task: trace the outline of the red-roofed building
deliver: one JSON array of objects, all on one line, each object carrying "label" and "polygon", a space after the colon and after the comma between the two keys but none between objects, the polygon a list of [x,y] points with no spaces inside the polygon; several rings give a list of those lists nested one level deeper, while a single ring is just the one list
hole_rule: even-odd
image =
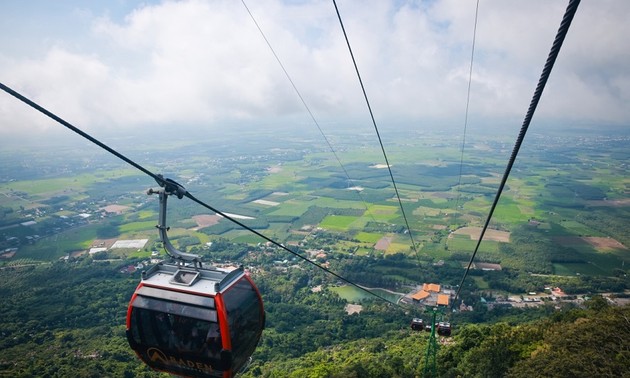
[{"label": "red-roofed building", "polygon": [[412,299],[416,301],[420,301],[425,299],[429,297],[430,295],[430,293],[424,290],[420,290],[411,296]]},{"label": "red-roofed building", "polygon": [[450,290],[443,289],[440,284],[425,283],[420,287],[418,287],[419,290],[413,294],[409,294],[406,296],[408,303],[414,302],[421,305],[426,306],[448,306],[450,301]]},{"label": "red-roofed building", "polygon": [[429,292],[439,293],[440,291],[440,285],[438,284],[432,284],[424,283],[423,286],[423,290]]},{"label": "red-roofed building", "polygon": [[437,305],[440,306],[448,306],[449,304],[449,302],[450,296],[446,294],[438,294],[437,301]]}]

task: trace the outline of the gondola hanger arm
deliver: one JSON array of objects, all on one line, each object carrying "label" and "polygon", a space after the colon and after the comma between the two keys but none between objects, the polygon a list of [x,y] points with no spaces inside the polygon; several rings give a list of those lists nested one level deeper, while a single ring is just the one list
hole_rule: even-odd
[{"label": "gondola hanger arm", "polygon": [[[167,231],[170,229],[166,224],[167,208],[167,200],[169,195],[176,195],[180,200],[187,192],[184,187],[173,180],[169,179],[164,179],[162,180],[155,180],[163,187],[159,189],[149,189],[147,192],[148,195],[157,194],[159,195],[159,215],[157,229],[158,227],[160,238],[166,251],[171,257],[183,263],[187,262],[191,262],[195,264],[195,266],[201,267],[201,259],[199,255],[182,252],[173,246],[168,237]],[[161,178],[163,176],[157,175]]]}]

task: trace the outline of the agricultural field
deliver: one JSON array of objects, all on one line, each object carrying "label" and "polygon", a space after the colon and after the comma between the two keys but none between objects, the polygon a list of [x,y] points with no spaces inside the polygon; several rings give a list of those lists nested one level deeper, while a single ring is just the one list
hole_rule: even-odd
[{"label": "agricultural field", "polygon": [[[344,167],[326,150],[301,144],[296,138],[285,142],[281,148],[265,148],[256,141],[249,154],[214,147],[215,155],[204,157],[208,149],[191,142],[158,154],[156,146],[146,159],[161,157],[169,164],[156,164],[177,174],[172,176],[194,193],[199,193],[213,206],[237,217],[246,225],[282,243],[316,249],[322,248],[344,254],[386,256],[400,253],[436,261],[472,253],[500,181],[506,152],[495,147],[506,143],[497,140],[472,140],[460,168],[458,143],[424,135],[416,141],[390,139],[388,148],[409,230],[379,150],[365,136],[344,141],[337,154]],[[569,138],[536,140],[539,148],[526,150],[510,178],[480,248],[479,258],[513,267],[522,267],[528,251],[510,235],[515,229],[542,243],[540,273],[609,275],[630,261],[630,237],[626,226],[630,218],[629,179],[624,163],[630,155],[623,145],[610,148],[603,139],[594,139],[586,149],[568,152],[574,145]],[[89,248],[92,241],[105,238],[157,238],[157,199],[142,193],[155,184],[137,172],[100,155],[90,155],[74,166],[66,161],[59,167],[40,150],[28,158],[43,163],[23,170],[24,163],[6,153],[1,158],[5,164],[0,176],[0,233],[3,239],[0,251],[18,247],[17,253],[0,260],[0,264],[23,258],[49,262]],[[203,248],[206,243],[221,238],[256,246],[261,238],[220,217],[183,200],[169,201],[170,236],[182,239],[181,249]],[[186,166],[168,158],[169,154],[177,156],[180,148],[185,148]],[[156,246],[152,241],[145,249],[133,253],[147,254]]]}]

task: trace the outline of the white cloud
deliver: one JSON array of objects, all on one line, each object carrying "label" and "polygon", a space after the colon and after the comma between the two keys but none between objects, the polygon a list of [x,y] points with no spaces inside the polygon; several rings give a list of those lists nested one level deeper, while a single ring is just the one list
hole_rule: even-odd
[{"label": "white cloud", "polygon": [[[210,129],[224,121],[281,122],[284,118],[309,120],[302,104],[241,3],[229,0],[203,1],[193,0],[141,5],[122,18],[110,18],[107,12],[78,8],[73,14],[81,18],[74,41],[68,32],[50,36],[27,30],[32,10],[23,9],[24,29],[0,41],[0,80],[73,123],[88,130],[96,128],[118,129],[151,125],[188,125]],[[337,2],[376,117],[381,121],[393,117],[410,120],[439,119],[456,123],[463,122],[475,3],[452,0],[411,2],[371,0]],[[588,120],[592,122],[629,123],[630,110],[626,105],[630,99],[629,34],[630,3],[618,0],[582,3],[546,90],[537,117],[564,120]],[[565,2],[534,1],[481,1],[470,107],[471,119],[523,118],[564,10]],[[316,117],[330,121],[360,120],[367,123],[368,114],[333,7],[329,1],[284,2],[277,0],[261,0],[247,4]],[[15,133],[16,126],[41,130],[53,125],[4,94],[0,96],[0,131]],[[16,47],[20,41],[40,48],[27,54]],[[57,25],[53,30],[74,25]],[[51,18],[48,22],[69,22]]]}]

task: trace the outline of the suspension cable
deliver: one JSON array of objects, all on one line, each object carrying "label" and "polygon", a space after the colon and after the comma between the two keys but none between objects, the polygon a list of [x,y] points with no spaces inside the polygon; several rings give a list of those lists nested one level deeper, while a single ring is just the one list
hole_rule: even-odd
[{"label": "suspension cable", "polygon": [[107,151],[151,177],[161,185],[166,183],[165,179],[162,177],[153,173],[130,159],[84,132],[46,109],[19,93],[8,87],[2,83],[0,83],[0,88],[6,92],[57,122]]},{"label": "suspension cable", "polygon": [[[162,187],[171,185],[171,181],[165,178],[161,175],[155,174],[129,158],[118,152],[86,133],[24,96],[0,82],[0,89],[1,89],[28,105],[83,137],[107,151],[151,177]],[[200,200],[188,191],[178,193],[178,198],[186,197],[207,209],[212,211],[269,242],[314,266],[355,287],[379,299],[403,309],[404,307],[385,298],[365,288],[329,269],[292,250],[280,243],[262,234],[225,213],[220,211]]]},{"label": "suspension cable", "polygon": [[355,69],[369,113],[377,136],[394,189],[409,235],[413,249],[416,254],[418,253],[412,234],[412,231],[410,227],[394,177],[392,171],[377,125],[362,79],[360,75],[356,61],[347,35],[342,19],[335,0],[333,2],[343,34]]},{"label": "suspension cable", "polygon": [[476,38],[479,4],[479,0],[477,0],[476,5],[474,21],[474,24],[471,53],[467,93],[464,124],[461,148],[460,163],[458,182],[456,187],[458,191],[455,206],[455,212],[458,212],[459,202],[461,197],[461,193],[460,188],[462,179],[463,169],[464,154],[466,139],[466,134],[468,121],[471,87],[473,68],[474,57]]},{"label": "suspension cable", "polygon": [[[352,183],[352,186],[357,186],[351,178],[347,170],[327,137],[323,131],[315,117],[288,72],[257,21],[244,0],[241,0],[242,3],[256,27],[272,53],[303,105],[310,117],[322,136],[350,183]],[[371,211],[370,211],[366,201],[360,191],[356,191],[360,198],[367,212],[374,222],[377,222]]]},{"label": "suspension cable", "polygon": [[276,246],[288,252],[314,266],[357,288],[391,304],[393,304],[403,309],[403,307],[365,288],[319,264],[296,252],[276,241],[253,229],[247,226],[241,222],[218,210],[196,198],[195,196],[187,192],[185,196],[202,206],[214,212],[219,215],[228,219],[234,223],[253,233]]},{"label": "suspension cable", "polygon": [[541,97],[546,84],[575,14],[581,0],[570,0],[553,43],[528,109],[508,163],[496,195],[470,260],[461,281],[452,304],[454,306],[473,263],[484,235],[497,205],[513,165]]}]

